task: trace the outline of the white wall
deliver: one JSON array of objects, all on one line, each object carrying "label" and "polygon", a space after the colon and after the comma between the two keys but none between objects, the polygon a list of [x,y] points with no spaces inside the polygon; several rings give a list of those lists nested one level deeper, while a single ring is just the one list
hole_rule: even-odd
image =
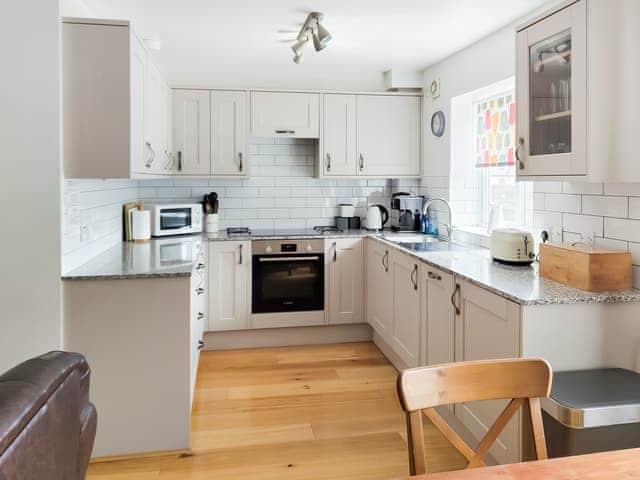
[{"label": "white wall", "polygon": [[2,135],[2,175],[0,179],[0,201],[2,205],[3,227],[0,238],[0,304],[2,308],[0,319],[0,372],[34,355],[60,347],[61,329],[60,244],[60,48],[58,1],[50,0],[22,0],[3,3],[3,25],[0,31],[0,58],[3,64],[0,79],[0,94],[2,101],[0,112],[0,131]]}]

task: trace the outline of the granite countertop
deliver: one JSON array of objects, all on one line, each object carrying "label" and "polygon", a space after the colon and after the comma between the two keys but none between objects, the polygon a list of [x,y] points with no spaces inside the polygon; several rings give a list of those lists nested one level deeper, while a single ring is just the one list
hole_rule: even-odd
[{"label": "granite countertop", "polygon": [[[196,259],[187,258],[180,262],[163,260],[161,246],[166,243],[168,239],[154,239],[141,245],[131,242],[123,242],[109,249],[95,257],[85,264],[62,275],[62,280],[103,280],[153,278],[184,277],[191,276]],[[193,236],[171,237],[170,242],[182,244],[186,247],[190,247],[194,241],[202,242],[202,235],[191,235]],[[191,249],[187,248],[186,252],[191,253]]]},{"label": "granite countertop", "polygon": [[308,230],[255,230],[249,235],[228,235],[226,231],[185,236],[154,239],[145,244],[122,243],[102,253],[82,266],[64,274],[62,280],[128,279],[144,278],[191,276],[195,261],[187,260],[178,264],[163,262],[160,245],[168,243],[191,243],[195,241],[241,241],[279,239],[373,237],[402,252],[413,256],[427,264],[455,275],[521,305],[540,305],[559,304],[640,302],[640,290],[595,293],[579,290],[539,277],[537,262],[529,266],[514,266],[498,263],[492,259],[487,249],[471,245],[439,241],[426,244],[421,241],[424,237],[414,233],[375,232],[364,230],[332,231],[322,233],[309,228]]},{"label": "granite countertop", "polygon": [[506,265],[493,260],[488,249],[480,247],[452,243],[446,248],[427,252],[411,250],[389,240],[393,235],[386,235],[376,237],[390,246],[413,256],[434,267],[455,275],[521,305],[542,305],[559,304],[640,302],[640,290],[635,289],[624,291],[595,293],[580,290],[540,277],[537,263],[527,266]]}]

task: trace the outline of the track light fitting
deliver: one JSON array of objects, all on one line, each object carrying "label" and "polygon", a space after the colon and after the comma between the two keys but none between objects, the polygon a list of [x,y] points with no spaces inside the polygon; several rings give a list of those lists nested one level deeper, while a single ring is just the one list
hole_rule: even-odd
[{"label": "track light fitting", "polygon": [[321,24],[324,18],[323,14],[319,12],[311,12],[307,17],[297,36],[297,40],[291,47],[294,54],[294,62],[297,64],[302,61],[302,51],[308,42],[311,36],[315,51],[320,51],[324,49],[332,39],[332,37],[328,30]]}]

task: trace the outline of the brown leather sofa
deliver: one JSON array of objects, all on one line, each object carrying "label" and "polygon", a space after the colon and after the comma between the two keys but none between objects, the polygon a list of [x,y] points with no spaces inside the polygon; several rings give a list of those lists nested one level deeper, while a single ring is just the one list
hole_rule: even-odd
[{"label": "brown leather sofa", "polygon": [[8,371],[0,377],[0,480],[75,480],[84,479],[90,458],[96,431],[97,414],[95,408],[89,401],[90,368],[81,354],[55,351],[29,360]]}]

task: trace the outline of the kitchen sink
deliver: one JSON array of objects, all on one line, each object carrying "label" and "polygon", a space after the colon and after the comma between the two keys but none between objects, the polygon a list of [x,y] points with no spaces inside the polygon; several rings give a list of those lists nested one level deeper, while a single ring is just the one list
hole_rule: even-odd
[{"label": "kitchen sink", "polygon": [[384,239],[391,242],[398,243],[448,243],[448,242],[437,237],[429,235],[419,234],[395,234],[391,236],[383,236]]}]

